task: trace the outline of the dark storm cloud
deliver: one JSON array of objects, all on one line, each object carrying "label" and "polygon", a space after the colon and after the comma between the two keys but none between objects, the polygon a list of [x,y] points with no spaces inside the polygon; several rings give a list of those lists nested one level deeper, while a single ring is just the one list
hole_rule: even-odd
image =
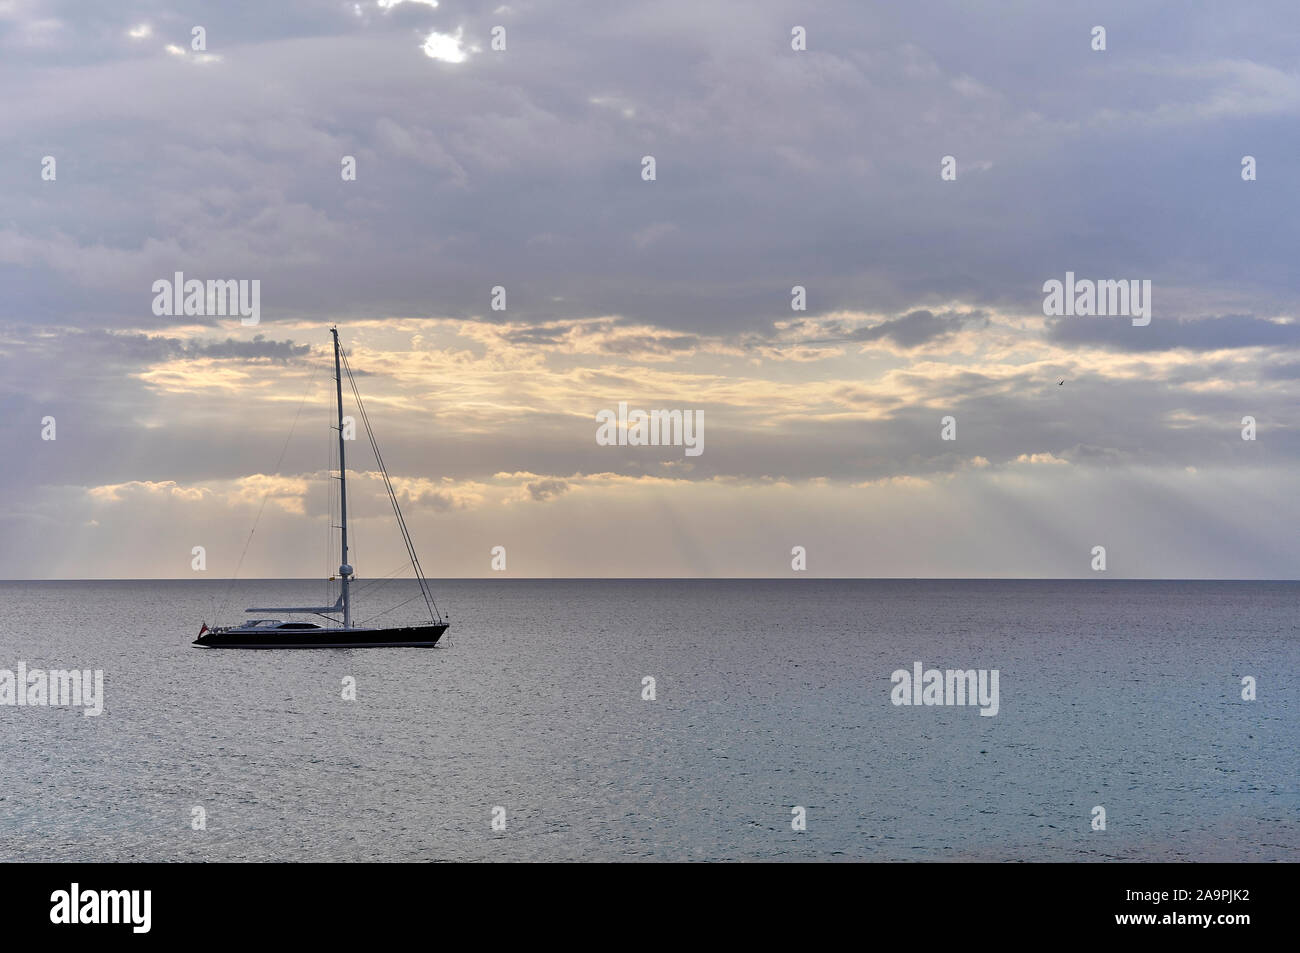
[{"label": "dark storm cloud", "polygon": [[407,497],[419,507],[427,507],[436,512],[447,512],[455,508],[456,504],[454,496],[449,492],[434,490],[426,490]]},{"label": "dark storm cloud", "polygon": [[615,354],[668,354],[691,350],[700,344],[700,339],[693,335],[652,336],[640,335],[628,335],[614,338],[601,346],[602,353]]},{"label": "dark storm cloud", "polygon": [[308,344],[296,345],[292,340],[278,341],[265,339],[263,335],[257,335],[251,340],[238,341],[230,337],[223,342],[204,343],[187,348],[187,353],[197,357],[216,359],[266,360],[282,363],[308,355],[312,349]]},{"label": "dark storm cloud", "polygon": [[1300,361],[1291,361],[1291,362],[1275,364],[1264,367],[1260,372],[1266,379],[1286,381],[1300,380]]},{"label": "dark storm cloud", "polygon": [[1048,339],[1054,343],[1070,346],[1100,347],[1118,351],[1161,351],[1174,349],[1211,350],[1256,347],[1293,349],[1300,348],[1300,322],[1283,323],[1247,315],[1226,315],[1218,317],[1189,320],[1153,317],[1149,326],[1134,327],[1130,318],[1096,317],[1065,317],[1048,320]]},{"label": "dark storm cloud", "polygon": [[[8,199],[0,241],[7,318],[152,324],[150,282],[179,269],[198,277],[263,277],[266,319],[304,312],[485,315],[491,286],[509,287],[511,316],[543,319],[611,313],[696,334],[763,328],[795,282],[806,284],[814,313],[846,309],[895,312],[959,297],[978,305],[1033,307],[1046,274],[1140,275],[1168,289],[1189,273],[1217,295],[1251,293],[1258,309],[1289,299],[1300,286],[1287,254],[1297,244],[1296,182],[1279,157],[1295,154],[1297,83],[1286,47],[1251,30],[1223,31],[1214,10],[1183,9],[1177,19],[1119,2],[1093,4],[1089,18],[1109,25],[1112,50],[1090,52],[1086,25],[1051,5],[991,17],[963,3],[864,11],[855,4],[660,4],[655,11],[579,2],[560,7],[406,3],[385,12],[372,3],[334,4],[140,4],[130,10],[76,3],[16,4],[0,21],[7,108],[0,120],[0,169]],[[470,59],[453,66],[419,52],[425,34],[461,30]],[[1264,161],[1260,182],[1241,183],[1236,161],[1248,148]],[[205,25],[211,63],[188,52],[191,25]],[[491,53],[488,32],[498,22],[509,29],[509,52]],[[790,51],[789,27],[807,25],[809,52]],[[58,182],[39,180],[42,155],[59,159]],[[939,180],[939,157],[956,156],[958,181]],[[640,180],[641,155],[657,156],[658,181]],[[341,156],[357,156],[357,181],[340,181]],[[136,23],[153,25],[147,40],[125,34]]]},{"label": "dark storm cloud", "polygon": [[526,483],[525,487],[533,501],[543,502],[556,497],[568,491],[571,487],[567,481],[559,479],[545,479]]},{"label": "dark storm cloud", "polygon": [[937,316],[927,310],[918,310],[902,317],[869,327],[856,329],[845,336],[848,341],[868,342],[887,339],[904,348],[914,348],[954,333],[970,322],[970,318],[965,316]]},{"label": "dark storm cloud", "polygon": [[[675,334],[655,335],[626,334],[614,335],[601,332],[613,329],[612,324],[605,328],[585,331],[591,342],[601,353],[626,355],[641,354],[669,354],[690,350],[700,345],[700,336]],[[583,331],[579,325],[568,322],[553,325],[514,327],[504,329],[498,334],[502,342],[517,346],[557,346],[576,331]]]},{"label": "dark storm cloud", "polygon": [[72,328],[60,328],[51,332],[27,326],[10,326],[0,330],[0,339],[8,337],[12,345],[23,350],[47,350],[54,343],[68,353],[92,357],[97,362],[113,363],[125,368],[142,368],[148,365],[174,359],[196,359],[287,362],[307,356],[311,351],[311,345],[299,345],[290,340],[272,340],[259,333],[246,340],[227,339],[223,341],[192,342],[161,335]]}]

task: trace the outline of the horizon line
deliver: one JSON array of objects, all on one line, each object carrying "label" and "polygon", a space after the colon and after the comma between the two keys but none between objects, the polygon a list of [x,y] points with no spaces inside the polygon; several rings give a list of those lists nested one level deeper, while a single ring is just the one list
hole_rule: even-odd
[{"label": "horizon line", "polygon": [[[424,577],[431,582],[484,581],[693,581],[703,582],[726,581],[901,581],[954,582],[960,581],[1013,582],[1118,581],[1150,582],[1300,582],[1298,578],[1224,577],[1088,576],[1062,577],[1001,576],[997,577],[971,576],[813,576],[809,575],[771,576],[525,576],[491,575],[455,577]],[[329,581],[321,577],[249,577],[234,579],[218,577],[199,579],[188,577],[52,577],[0,579],[0,583],[23,582],[204,582],[227,584],[238,582],[318,582]],[[415,577],[396,577],[388,581],[415,581]],[[380,577],[353,577],[370,580]]]}]

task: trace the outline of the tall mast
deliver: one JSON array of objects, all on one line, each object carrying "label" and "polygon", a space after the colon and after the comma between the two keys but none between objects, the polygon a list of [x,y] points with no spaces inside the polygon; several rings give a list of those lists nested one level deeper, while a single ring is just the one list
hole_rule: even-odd
[{"label": "tall mast", "polygon": [[331,328],[334,346],[339,444],[339,469],[341,524],[341,563],[339,570],[341,581],[341,599],[343,610],[345,628],[351,628],[351,614],[349,594],[349,580],[354,570],[348,563],[347,525],[346,472],[339,338],[336,328]]}]

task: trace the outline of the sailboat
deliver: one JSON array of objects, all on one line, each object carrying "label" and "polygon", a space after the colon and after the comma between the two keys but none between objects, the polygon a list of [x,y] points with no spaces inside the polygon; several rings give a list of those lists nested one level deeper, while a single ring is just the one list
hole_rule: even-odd
[{"label": "sailboat", "polygon": [[[450,626],[434,603],[381,456],[345,353],[341,351],[337,328],[330,328],[333,339],[339,442],[339,454],[341,561],[338,571],[340,590],[338,599],[333,606],[265,608],[248,608],[247,613],[276,613],[313,614],[325,618],[328,624],[267,618],[249,620],[240,625],[209,628],[205,622],[192,645],[210,648],[257,649],[398,647],[433,647]],[[348,561],[348,528],[342,374],[345,368],[348,377],[407,550],[424,602],[429,614],[428,620],[408,625],[378,627],[354,623],[351,587],[356,572]]]}]

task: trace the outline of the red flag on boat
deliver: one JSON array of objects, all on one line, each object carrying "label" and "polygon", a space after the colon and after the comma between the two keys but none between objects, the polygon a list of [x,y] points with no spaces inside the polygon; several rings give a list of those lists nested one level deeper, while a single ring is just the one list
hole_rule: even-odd
[{"label": "red flag on boat", "polygon": [[207,623],[203,623],[199,634],[200,638],[206,632],[210,631],[206,624]]}]

